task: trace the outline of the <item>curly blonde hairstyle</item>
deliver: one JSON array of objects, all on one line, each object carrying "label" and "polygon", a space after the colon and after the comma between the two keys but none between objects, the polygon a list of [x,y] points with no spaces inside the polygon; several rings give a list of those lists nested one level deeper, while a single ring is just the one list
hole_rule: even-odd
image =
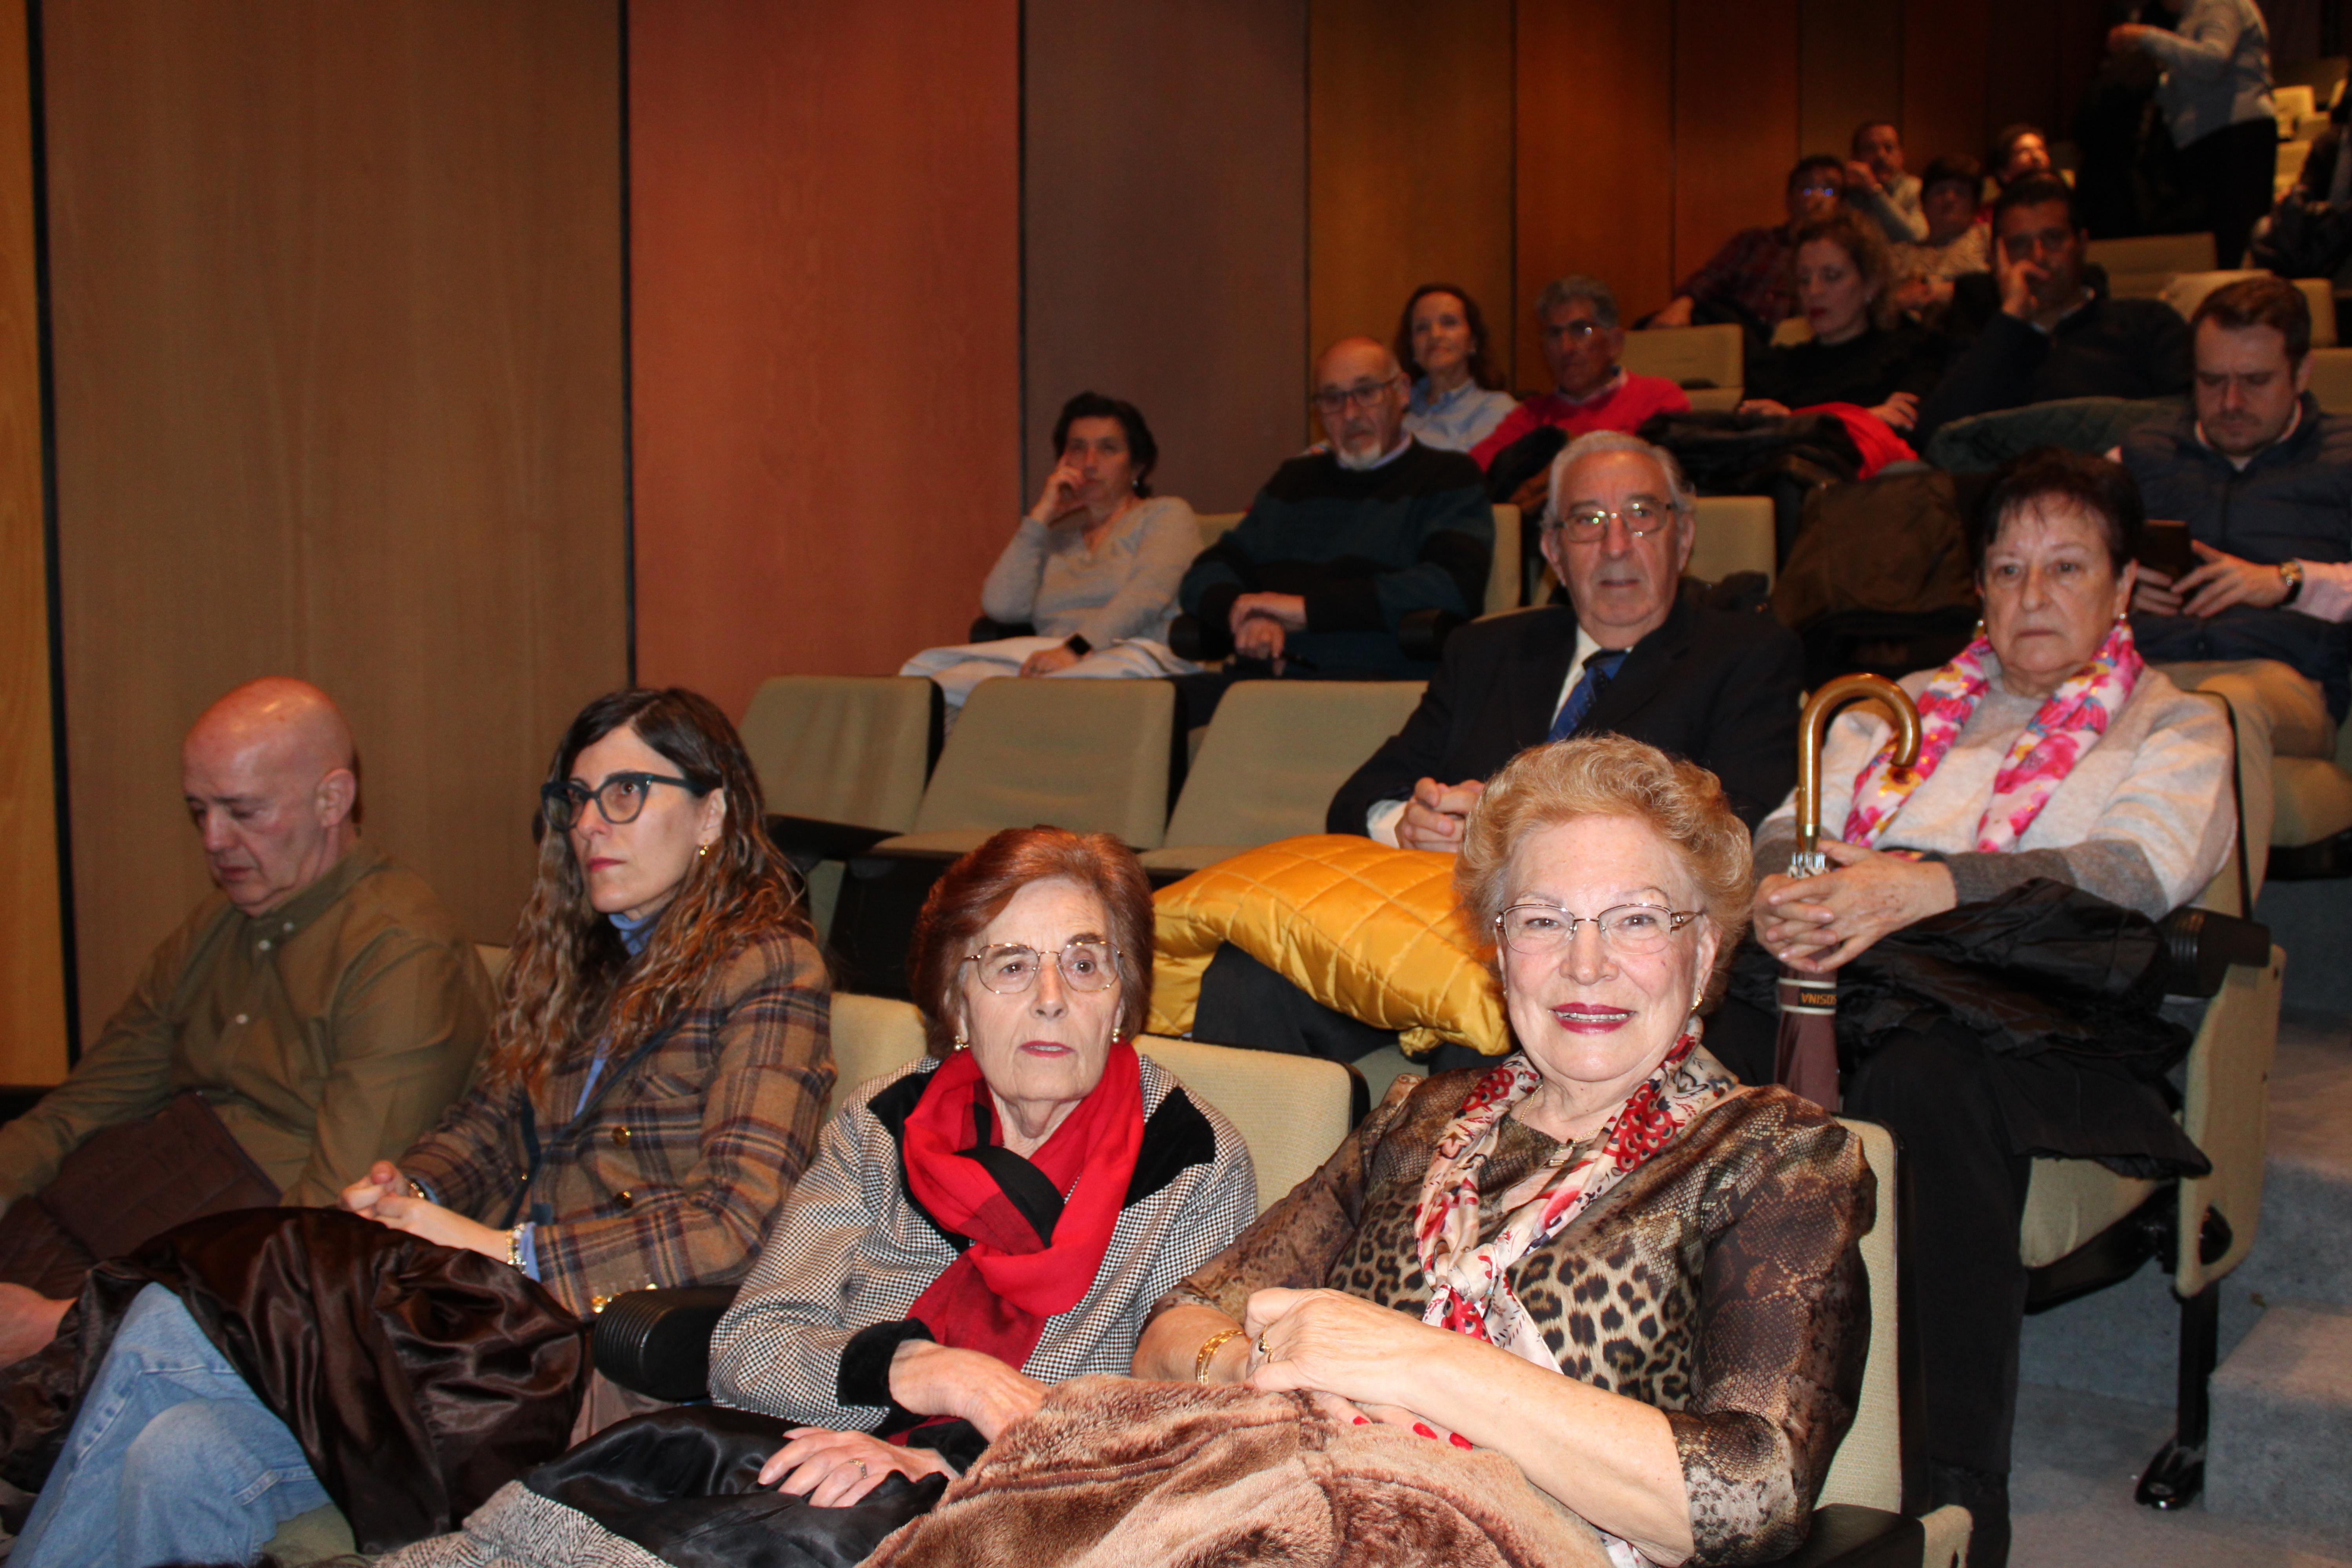
[{"label": "curly blonde hairstyle", "polygon": [[1531,835],[1587,816],[1614,816],[1641,821],[1674,847],[1698,885],[1705,914],[1720,938],[1707,993],[1714,996],[1748,921],[1752,844],[1748,830],[1729,806],[1715,774],[1640,742],[1606,733],[1533,747],[1517,755],[1489,784],[1470,813],[1454,878],[1457,897],[1475,925],[1490,969],[1500,974],[1494,942],[1495,922],[1511,897],[1511,869],[1519,849]]},{"label": "curly blonde hairstyle", "polygon": [[615,691],[593,700],[574,719],[551,758],[546,782],[563,783],[581,752],[625,726],[674,766],[697,796],[721,790],[727,804],[719,839],[689,866],[685,880],[654,922],[643,951],[632,958],[608,918],[593,909],[568,832],[550,830],[541,816],[537,877],[520,920],[482,1076],[487,1085],[536,1088],[564,1057],[601,1043],[618,1060],[704,996],[728,962],[761,934],[789,932],[815,941],[789,865],[767,837],[761,784],[733,727],[717,705],[697,692],[675,688]]}]

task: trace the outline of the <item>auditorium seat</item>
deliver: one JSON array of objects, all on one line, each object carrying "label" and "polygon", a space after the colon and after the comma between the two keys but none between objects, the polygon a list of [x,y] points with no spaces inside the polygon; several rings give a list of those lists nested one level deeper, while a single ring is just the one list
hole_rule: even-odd
[{"label": "auditorium seat", "polygon": [[2335,414],[2352,414],[2352,348],[2314,349],[2311,358],[2312,367],[2309,388],[2324,412]]},{"label": "auditorium seat", "polygon": [[1239,511],[1195,514],[1200,531],[1201,547],[1203,551],[1213,545],[1226,532],[1237,526],[1245,513]]},{"label": "auditorium seat", "polygon": [[1174,693],[1166,681],[1118,679],[1050,680],[997,679],[975,687],[924,791],[908,833],[881,840],[876,851],[960,856],[1002,828],[1049,823],[1079,832],[1105,831],[1140,849],[1158,846],[1164,831]]},{"label": "auditorium seat", "polygon": [[1696,502],[1695,543],[1685,574],[1709,583],[1719,583],[1738,572],[1759,572],[1769,582],[1775,578],[1776,519],[1773,500],[1763,496],[1701,496]]},{"label": "auditorium seat", "polygon": [[782,676],[761,682],[738,731],[761,785],[772,837],[807,883],[812,918],[821,936],[828,931],[844,872],[844,856],[882,832],[902,832],[912,826],[932,763],[940,752],[944,716],[942,694],[935,683],[916,677]]},{"label": "auditorium seat", "polygon": [[[1627,332],[1621,362],[1629,372],[1670,379],[1692,394],[1693,407],[1736,406],[1744,378],[1745,335],[1737,324],[1721,323],[1681,328],[1655,328]],[[1706,392],[1711,401],[1702,405],[1697,394]]]},{"label": "auditorium seat", "polygon": [[2209,232],[2088,241],[2084,259],[2105,269],[2110,295],[2118,298],[2160,298],[2175,278],[2182,274],[2214,271],[2217,258],[2212,235]]},{"label": "auditorium seat", "polygon": [[1322,831],[1332,795],[1411,714],[1424,689],[1423,682],[1315,682],[1253,681],[1237,684],[1223,697],[1209,726],[1168,826],[1165,845],[1140,857],[1147,870],[1173,876],[1202,868],[1250,847]]}]

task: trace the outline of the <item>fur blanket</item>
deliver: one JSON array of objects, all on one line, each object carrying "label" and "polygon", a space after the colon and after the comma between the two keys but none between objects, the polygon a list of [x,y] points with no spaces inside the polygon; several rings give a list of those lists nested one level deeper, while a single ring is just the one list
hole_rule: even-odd
[{"label": "fur blanket", "polygon": [[1496,1452],[1460,1450],[1391,1426],[1339,1426],[1303,1395],[1087,1376],[1056,1385],[1036,1414],[1008,1429],[928,1514],[893,1533],[867,1561],[866,1568],[1015,1563],[1044,1568],[1119,1568],[1245,1562],[1277,1568],[1396,1568],[1436,1563],[1454,1568],[1605,1568],[1610,1560],[1596,1531],[1530,1487],[1514,1463]]}]

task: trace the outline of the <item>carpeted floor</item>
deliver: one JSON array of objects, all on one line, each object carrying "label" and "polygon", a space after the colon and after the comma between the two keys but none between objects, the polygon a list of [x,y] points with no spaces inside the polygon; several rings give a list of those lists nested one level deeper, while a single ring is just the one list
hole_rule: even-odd
[{"label": "carpeted floor", "polygon": [[2213,1517],[2199,1506],[2171,1515],[2143,1508],[2131,1496],[2138,1472],[2172,1428],[2170,1408],[2029,1384],[2021,1389],[2012,1479],[2015,1568],[2347,1568],[2352,1564],[2352,1541],[2326,1541]]}]

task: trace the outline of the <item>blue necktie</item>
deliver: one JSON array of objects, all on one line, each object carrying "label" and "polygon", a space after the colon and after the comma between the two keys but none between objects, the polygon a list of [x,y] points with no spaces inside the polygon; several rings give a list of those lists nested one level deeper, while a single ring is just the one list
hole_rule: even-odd
[{"label": "blue necktie", "polygon": [[1598,700],[1599,692],[1613,677],[1630,651],[1599,649],[1587,658],[1582,673],[1559,707],[1547,737],[1548,742],[1556,742],[1570,738]]}]

